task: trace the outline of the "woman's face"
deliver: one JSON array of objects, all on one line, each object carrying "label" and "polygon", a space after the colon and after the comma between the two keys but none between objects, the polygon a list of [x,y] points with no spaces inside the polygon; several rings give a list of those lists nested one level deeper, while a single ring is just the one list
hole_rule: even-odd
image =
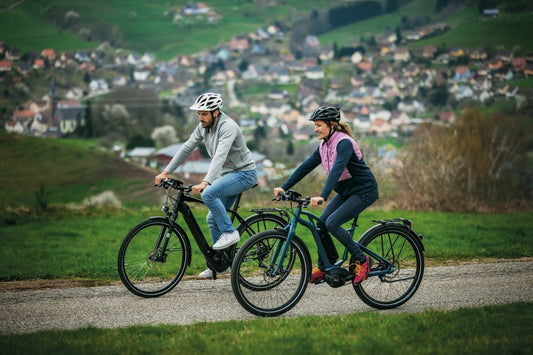
[{"label": "woman's face", "polygon": [[318,139],[324,139],[328,137],[330,132],[330,128],[329,127],[325,121],[317,120],[318,121],[314,121],[315,126],[314,131],[317,135]]}]

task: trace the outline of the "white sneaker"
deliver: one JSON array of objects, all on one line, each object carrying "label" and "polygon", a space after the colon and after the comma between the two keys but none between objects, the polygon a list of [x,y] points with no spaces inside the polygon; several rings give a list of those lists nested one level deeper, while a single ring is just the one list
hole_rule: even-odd
[{"label": "white sneaker", "polygon": [[[213,271],[209,268],[205,270],[198,275],[199,278],[212,278],[213,276]],[[217,272],[218,275],[226,274],[230,273],[230,268],[228,267],[227,269],[221,272]]]},{"label": "white sneaker", "polygon": [[230,246],[239,242],[240,240],[239,232],[236,229],[234,232],[230,233],[222,233],[220,237],[217,241],[213,246],[212,249],[215,250],[219,250],[224,249]]}]

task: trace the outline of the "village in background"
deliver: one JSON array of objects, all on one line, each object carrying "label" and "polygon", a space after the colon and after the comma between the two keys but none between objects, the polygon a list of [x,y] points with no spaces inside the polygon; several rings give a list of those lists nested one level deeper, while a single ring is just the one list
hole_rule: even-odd
[{"label": "village in background", "polygon": [[[40,99],[25,103],[13,111],[4,123],[6,131],[42,137],[58,138],[72,135],[90,124],[90,102],[127,87],[161,93],[161,99],[183,108],[183,127],[190,131],[198,118],[188,108],[199,94],[206,91],[215,91],[223,94],[225,102],[223,111],[238,122],[250,143],[265,183],[287,167],[271,152],[254,143],[258,138],[258,131],[270,141],[282,146],[281,153],[286,154],[288,146],[301,141],[313,148],[317,143],[307,115],[320,105],[338,105],[343,109],[342,121],[349,123],[357,136],[406,137],[421,123],[450,124],[457,120],[458,109],[469,104],[487,106],[499,98],[515,100],[518,106],[523,99],[519,88],[510,86],[511,79],[533,76],[533,56],[516,50],[473,48],[451,48],[428,45],[414,51],[407,48],[407,43],[448,31],[447,23],[442,22],[426,25],[404,32],[383,33],[361,43],[355,38],[353,47],[339,48],[321,44],[317,36],[307,35],[297,56],[274,50],[287,34],[277,23],[234,38],[229,42],[193,55],[180,55],[169,61],[158,61],[152,53],[124,53],[110,50],[106,44],[92,51],[57,52],[52,49],[22,54],[0,41],[0,74],[14,86],[25,86],[24,78],[35,72],[46,73],[75,70],[83,73],[84,83],[59,93],[52,75],[49,81],[49,92]],[[164,167],[183,143],[179,141],[175,125],[168,124],[154,128],[150,135],[155,144],[125,148],[125,144],[113,144],[112,149],[126,159],[157,169]],[[182,177],[193,182],[205,175],[210,161],[197,149],[177,171]],[[175,12],[176,17],[205,16],[211,21],[221,21],[218,12],[202,3],[194,3]],[[272,90],[248,100],[240,91],[255,84],[270,85]],[[395,148],[390,146],[377,150],[385,160],[394,160]],[[346,77],[334,75],[327,69],[334,64],[352,73]],[[100,73],[119,72],[129,70],[129,75],[118,75],[109,80],[99,77]],[[480,21],[499,15],[498,9],[488,9],[480,15]],[[110,103],[108,108],[108,116],[126,108]],[[298,88],[292,93],[283,88],[291,85]],[[295,166],[301,159],[291,159]]]}]

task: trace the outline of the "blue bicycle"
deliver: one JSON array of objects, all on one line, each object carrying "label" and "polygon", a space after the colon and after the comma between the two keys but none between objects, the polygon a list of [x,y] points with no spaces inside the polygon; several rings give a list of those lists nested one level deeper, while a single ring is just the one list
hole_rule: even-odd
[{"label": "blue bicycle", "polygon": [[[318,252],[325,264],[326,277],[325,282],[332,287],[339,287],[350,283],[354,276],[342,265],[348,260],[349,254],[346,248],[340,259],[333,263],[329,261],[328,255],[317,230],[318,215],[302,210],[310,205],[310,197],[302,198],[300,193],[290,190],[274,199],[280,201],[290,201],[290,206],[284,208],[292,215],[290,222],[287,226],[260,232],[254,235],[243,244],[233,260],[231,278],[232,289],[239,303],[248,311],[259,316],[271,317],[285,313],[297,304],[306,290],[311,274],[312,264],[309,250],[303,241],[296,233],[297,226],[302,225],[310,231],[318,248]],[[358,242],[361,248],[371,259],[371,267],[367,280],[353,287],[358,297],[369,306],[379,309],[388,309],[397,307],[405,303],[414,295],[422,280],[424,269],[424,247],[422,243],[422,236],[413,230],[411,221],[401,218],[374,220],[376,224],[361,235]],[[354,218],[348,231],[353,238],[358,218]],[[291,204],[296,202],[296,208]]]}]

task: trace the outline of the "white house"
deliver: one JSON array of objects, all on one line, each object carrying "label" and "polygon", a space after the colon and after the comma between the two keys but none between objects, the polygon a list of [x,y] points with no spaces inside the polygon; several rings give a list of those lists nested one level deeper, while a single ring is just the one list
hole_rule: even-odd
[{"label": "white house", "polygon": [[464,99],[472,97],[474,94],[473,90],[468,86],[461,85],[460,87],[459,85],[457,92],[455,93],[455,97],[457,101]]},{"label": "white house", "polygon": [[103,93],[107,93],[109,90],[108,83],[103,79],[99,79],[95,80],[92,80],[89,84],[89,88],[91,92],[91,93],[96,94]]},{"label": "white house", "polygon": [[156,150],[154,147],[137,147],[133,149],[126,155],[129,156],[131,160],[143,164],[141,165],[146,165],[150,162],[150,158]]},{"label": "white house", "polygon": [[305,73],[305,77],[309,79],[315,79],[313,80],[323,79],[324,77],[324,73],[321,67],[320,66],[316,66],[316,67],[309,68]]}]

